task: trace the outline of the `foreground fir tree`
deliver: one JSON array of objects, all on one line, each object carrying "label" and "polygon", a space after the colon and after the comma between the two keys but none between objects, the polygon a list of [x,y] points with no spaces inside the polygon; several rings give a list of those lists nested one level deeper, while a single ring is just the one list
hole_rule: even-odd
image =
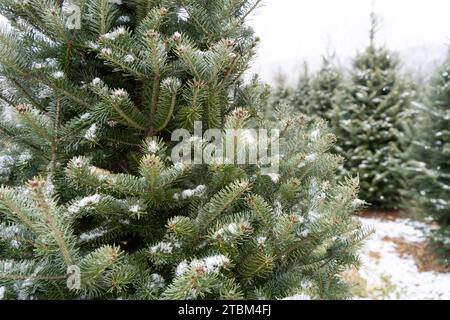
[{"label": "foreground fir tree", "polygon": [[408,153],[408,159],[413,159],[408,164],[406,172],[409,183],[408,195],[411,203],[423,213],[434,218],[436,222],[440,225],[440,229],[433,235],[433,240],[437,245],[442,253],[444,263],[450,264],[450,144],[450,55],[447,60],[432,79],[424,105],[418,105],[419,123],[412,132],[414,133],[413,142]]},{"label": "foreground fir tree", "polygon": [[377,47],[374,42],[374,35],[377,21],[373,15],[370,46],[355,58],[352,74],[352,80],[345,92],[338,95],[338,100],[332,116],[339,143],[337,151],[343,154],[347,160],[345,164],[346,172],[361,177],[361,198],[372,204],[374,209],[396,209],[400,201],[400,191],[405,185],[399,168],[404,164],[402,154],[407,147],[404,143],[403,134],[404,122],[408,115],[411,101],[414,96],[414,92],[406,80],[398,72],[398,61],[393,54],[383,47]]},{"label": "foreground fir tree", "polygon": [[[118,299],[274,299],[302,293],[313,298],[347,298],[346,285],[339,276],[344,269],[358,263],[357,249],[368,233],[350,215],[365,203],[357,198],[358,181],[348,179],[338,182],[334,172],[343,159],[328,152],[335,140],[322,121],[312,120],[284,109],[274,112],[270,121],[261,116],[266,90],[255,81],[245,86],[238,81],[254,54],[256,39],[244,21],[260,1],[146,0],[123,1],[118,4],[106,0],[76,1],[6,1],[0,3],[1,13],[11,20],[14,31],[0,34],[0,64],[2,74],[15,89],[4,102],[15,108],[15,121],[2,121],[1,133],[13,143],[32,150],[39,175],[17,188],[3,186],[0,190],[0,284],[7,298]],[[279,161],[279,171],[267,171],[264,162],[253,165],[238,165],[232,163],[193,164],[186,161],[171,162],[175,146],[170,136],[178,127],[194,131],[195,122],[201,122],[204,129],[279,129],[280,135],[269,135],[268,147],[279,145],[279,152],[271,153],[269,158]],[[183,151],[198,151],[208,147],[207,140],[196,137],[184,141]],[[73,3],[81,14],[80,28],[70,28],[66,16]],[[256,143],[245,131],[235,139],[245,147],[237,150],[236,158]],[[46,91],[45,95],[36,95],[36,88]]]}]

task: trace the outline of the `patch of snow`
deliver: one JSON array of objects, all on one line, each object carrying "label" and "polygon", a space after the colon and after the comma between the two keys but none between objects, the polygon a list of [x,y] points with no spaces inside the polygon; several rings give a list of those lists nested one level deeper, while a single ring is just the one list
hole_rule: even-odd
[{"label": "patch of snow", "polygon": [[320,138],[321,134],[320,130],[318,129],[316,129],[312,131],[310,135],[312,140],[315,141],[316,141]]},{"label": "patch of snow", "polygon": [[416,243],[425,241],[432,227],[427,224],[407,219],[400,219],[393,221],[382,221],[377,219],[365,218],[359,218],[364,225],[374,228],[376,232],[367,242],[361,254],[362,267],[359,271],[359,275],[366,280],[369,288],[375,288],[386,287],[386,278],[392,286],[392,290],[388,290],[386,296],[369,298],[376,299],[382,298],[389,299],[423,300],[434,299],[450,299],[450,273],[420,272],[413,257],[409,255],[401,257],[396,250],[396,245],[384,237],[389,237],[400,238],[407,242]]},{"label": "patch of snow", "polygon": [[112,49],[108,48],[102,48],[101,51],[102,54],[107,55],[111,55],[112,53]]},{"label": "patch of snow", "polygon": [[116,89],[112,92],[112,96],[113,100],[115,98],[126,98],[128,97],[128,93],[123,89],[119,88],[121,89]]},{"label": "patch of snow", "polygon": [[148,144],[148,151],[151,153],[157,153],[159,150],[159,146],[157,142],[155,141],[150,141]]},{"label": "patch of snow", "polygon": [[184,274],[188,270],[189,266],[188,262],[185,260],[178,265],[175,272],[177,276],[180,276]]},{"label": "patch of snow", "polygon": [[176,32],[172,35],[172,39],[175,41],[178,41],[181,37],[182,36],[181,33],[179,33],[178,31]]},{"label": "patch of snow", "polygon": [[50,98],[53,92],[51,88],[47,86],[43,86],[39,91],[38,93],[38,97],[41,99]]},{"label": "patch of snow", "polygon": [[95,86],[101,85],[103,83],[101,79],[97,77],[92,80],[92,85]]},{"label": "patch of snow", "polygon": [[177,14],[179,20],[183,21],[187,21],[190,17],[189,14],[185,8],[180,8]]},{"label": "patch of snow", "polygon": [[64,72],[60,71],[57,71],[53,73],[52,76],[55,79],[61,79],[65,77],[65,76]]},{"label": "patch of snow", "polygon": [[150,250],[151,253],[154,254],[161,252],[169,254],[172,253],[173,249],[173,247],[172,243],[166,242],[161,242],[156,245],[151,247]]},{"label": "patch of snow", "polygon": [[310,221],[311,222],[313,223],[317,221],[320,217],[320,213],[317,211],[313,209],[309,211],[308,212],[308,217]]},{"label": "patch of snow", "polygon": [[86,132],[84,137],[86,138],[84,139],[90,140],[92,141],[96,139],[97,126],[95,123],[91,125]]},{"label": "patch of snow", "polygon": [[10,174],[15,163],[14,159],[11,156],[7,155],[5,156],[0,156],[0,175],[2,175],[6,176]]},{"label": "patch of snow", "polygon": [[126,23],[131,21],[131,18],[129,16],[123,15],[125,16],[120,16],[117,21],[119,22]]},{"label": "patch of snow", "polygon": [[279,180],[281,176],[279,173],[267,173],[269,174],[265,174],[270,177],[270,178],[274,183],[278,183]]},{"label": "patch of snow", "polygon": [[176,275],[181,276],[187,272],[188,270],[192,268],[196,270],[201,270],[207,273],[218,273],[221,268],[225,268],[229,266],[230,262],[229,258],[223,255],[214,255],[210,256],[200,259],[194,259],[189,263],[185,260],[178,265],[176,269]]},{"label": "patch of snow", "polygon": [[139,210],[141,210],[140,206],[137,204],[133,205],[129,208],[129,211],[135,213],[139,212]]},{"label": "patch of snow", "polygon": [[308,162],[312,162],[316,160],[317,159],[317,155],[315,154],[309,154],[311,155],[307,155],[305,158],[306,161]]},{"label": "patch of snow", "polygon": [[74,214],[79,212],[82,208],[96,204],[101,200],[101,196],[97,194],[90,196],[81,199],[71,205],[70,206],[68,209],[69,213]]},{"label": "patch of snow", "polygon": [[262,237],[258,237],[257,240],[258,245],[264,246],[267,239],[267,237],[266,237],[260,236]]},{"label": "patch of snow", "polygon": [[135,57],[133,55],[129,54],[128,54],[124,57],[124,61],[127,63],[133,63],[135,61]]},{"label": "patch of snow", "polygon": [[354,199],[352,202],[352,206],[356,208],[359,207],[360,207],[366,204],[366,202],[360,199]]},{"label": "patch of snow", "polygon": [[165,287],[165,281],[163,277],[161,275],[157,274],[152,274],[150,278],[151,278],[149,284],[148,282],[147,289],[151,292],[155,292]]},{"label": "patch of snow", "polygon": [[9,106],[5,106],[3,109],[3,111],[0,117],[2,121],[4,121],[11,124],[17,124],[17,115],[15,114],[15,110],[13,107]]},{"label": "patch of snow", "polygon": [[200,196],[204,193],[206,189],[205,185],[200,185],[193,189],[187,189],[179,193],[174,194],[173,198],[176,200],[183,199],[183,200],[188,199],[195,196]]},{"label": "patch of snow", "polygon": [[398,219],[394,221],[383,221],[378,219],[364,218],[360,218],[360,221],[364,224],[370,226],[376,230],[376,238],[382,238],[387,236],[392,237],[398,237],[403,238],[407,241],[412,242],[421,242],[426,240],[428,234],[431,230],[430,225],[409,219]]},{"label": "patch of snow", "polygon": [[79,238],[81,242],[86,242],[91,241],[100,237],[106,234],[107,230],[106,230],[103,228],[97,228],[84,233],[82,233],[79,237]]},{"label": "patch of snow", "polygon": [[123,27],[118,27],[117,29],[111,32],[107,33],[103,35],[104,38],[110,40],[114,40],[121,36],[126,34],[126,29]]}]

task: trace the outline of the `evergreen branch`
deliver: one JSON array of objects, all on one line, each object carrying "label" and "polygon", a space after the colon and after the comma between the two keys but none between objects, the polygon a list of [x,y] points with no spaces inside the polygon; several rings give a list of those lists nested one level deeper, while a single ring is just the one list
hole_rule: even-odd
[{"label": "evergreen branch", "polygon": [[240,23],[243,23],[247,18],[262,2],[262,0],[256,0],[252,7],[240,18]]},{"label": "evergreen branch", "polygon": [[15,198],[13,198],[12,190],[8,189],[4,187],[0,187],[0,203],[4,206],[12,213],[18,217],[25,225],[37,234],[38,234],[38,232],[37,228],[30,218],[28,217],[26,213],[22,212],[21,208],[13,201],[10,200]]},{"label": "evergreen branch", "polygon": [[40,137],[49,142],[53,141],[52,140],[52,137],[41,125],[36,123],[35,120],[30,115],[28,110],[24,111],[26,112],[19,112],[21,119],[25,120],[28,125],[32,128],[33,128],[35,133],[39,135]]},{"label": "evergreen branch", "polygon": [[158,72],[154,77],[153,84],[151,102],[150,114],[149,121],[149,127],[147,133],[148,136],[152,136],[155,132],[155,130],[154,125],[157,106],[159,88],[160,84],[160,75]]},{"label": "evergreen branch", "polygon": [[11,139],[17,141],[21,144],[25,145],[30,148],[39,153],[43,150],[42,149],[41,146],[37,145],[25,138],[21,138],[17,133],[9,129],[11,128],[6,128],[2,125],[0,123],[0,132],[4,133],[5,134]]},{"label": "evergreen branch", "polygon": [[165,129],[169,123],[172,117],[175,107],[177,99],[177,95],[176,92],[172,94],[172,97],[169,110],[166,118],[162,124],[156,129],[156,132],[159,132]]},{"label": "evergreen branch", "polygon": [[147,130],[146,129],[145,127],[139,124],[131,118],[128,114],[124,112],[118,103],[114,102],[110,104],[117,113],[118,113],[121,118],[125,120],[125,122],[134,128],[143,131]]},{"label": "evergreen branch", "polygon": [[35,78],[41,81],[48,86],[62,95],[73,101],[79,105],[83,107],[87,109],[92,105],[88,102],[87,102],[64,88],[58,86],[52,81],[50,81],[44,77],[40,76],[35,76]]},{"label": "evergreen branch", "polygon": [[247,181],[243,180],[242,181],[238,181],[231,184],[212,197],[209,203],[204,206],[200,211],[196,219],[196,223],[198,224],[199,234],[200,236],[204,234],[207,228],[209,228],[216,218],[226,210],[250,188],[250,185]]},{"label": "evergreen branch", "polygon": [[192,19],[195,23],[201,30],[204,35],[206,35],[207,38],[211,37],[211,34],[209,30],[204,27],[203,23],[202,23],[197,19],[196,15],[192,14],[193,13],[189,11],[189,8],[186,4],[184,0],[180,0],[180,2],[183,7],[186,11],[187,13]]},{"label": "evergreen branch", "polygon": [[64,239],[64,232],[58,227],[54,217],[48,204],[45,200],[45,195],[42,190],[42,182],[38,180],[32,180],[29,184],[35,194],[35,200],[37,201],[38,207],[43,214],[44,221],[47,225],[51,231],[57,243],[64,260],[67,266],[73,265],[72,258],[69,253],[66,243]]},{"label": "evergreen branch", "polygon": [[9,275],[1,275],[0,273],[0,279],[11,280],[19,281],[22,280],[38,281],[47,280],[62,280],[67,279],[67,275],[61,276],[38,276],[18,275],[13,275],[15,274]]},{"label": "evergreen branch", "polygon": [[52,151],[51,164],[51,174],[52,178],[54,176],[56,172],[57,160],[57,149],[59,142],[59,135],[61,124],[61,118],[60,120],[61,112],[60,99],[56,97],[56,108],[55,121],[54,132],[53,136],[54,136],[52,143],[52,148],[51,153]]},{"label": "evergreen branch", "polygon": [[45,110],[45,108],[28,92],[16,79],[12,78],[8,78],[13,84],[14,82],[15,87],[19,89],[22,94],[36,107],[40,110]]},{"label": "evergreen branch", "polygon": [[99,3],[100,8],[100,12],[99,17],[100,15],[99,34],[101,35],[106,33],[106,17],[105,19],[106,13],[106,3],[109,1],[107,0],[100,0]]},{"label": "evergreen branch", "polygon": [[8,105],[13,106],[15,105],[13,104],[15,104],[13,100],[10,99],[4,95],[0,92],[0,99],[7,103]]},{"label": "evergreen branch", "polygon": [[[134,68],[133,68],[126,63],[122,62],[124,60],[116,59],[115,54],[109,55],[111,54],[106,54],[100,53],[100,57],[101,57],[105,60],[113,64],[114,64],[124,71],[132,75],[134,75],[139,79],[143,81],[146,81],[150,79],[150,76],[145,74],[138,70]],[[113,41],[107,41],[107,46],[111,48],[112,49],[119,51],[122,55],[123,56],[130,54],[129,49],[130,48],[124,48],[118,45]],[[101,39],[100,41],[105,41]]]}]

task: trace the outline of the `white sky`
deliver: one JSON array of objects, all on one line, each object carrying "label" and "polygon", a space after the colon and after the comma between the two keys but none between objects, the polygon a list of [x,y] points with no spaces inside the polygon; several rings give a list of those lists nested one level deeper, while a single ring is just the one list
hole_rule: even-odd
[{"label": "white sky", "polygon": [[[263,0],[265,5],[252,16],[250,23],[262,40],[255,65],[254,71],[262,73],[265,78],[279,65],[286,71],[291,69],[293,63],[300,64],[303,59],[309,59],[319,57],[330,47],[337,52],[338,57],[353,56],[358,49],[363,49],[368,43],[369,18],[373,0]],[[416,47],[426,47],[446,44],[450,43],[450,0],[374,0],[375,10],[382,20],[381,30],[378,34],[378,43],[387,45],[391,50],[399,50]]]},{"label": "white sky", "polygon": [[382,22],[377,41],[381,44],[385,44],[392,50],[405,50],[415,48],[421,47],[420,57],[408,62],[414,66],[437,57],[437,51],[444,52],[444,44],[450,44],[450,0],[263,0],[264,6],[255,12],[249,22],[262,40],[252,72],[260,73],[265,80],[270,82],[280,68],[291,80],[295,79],[303,60],[307,60],[314,70],[320,63],[320,58],[329,48],[335,51],[341,62],[353,56],[357,50],[363,49],[368,43],[369,17],[373,2],[376,13],[382,17]]}]

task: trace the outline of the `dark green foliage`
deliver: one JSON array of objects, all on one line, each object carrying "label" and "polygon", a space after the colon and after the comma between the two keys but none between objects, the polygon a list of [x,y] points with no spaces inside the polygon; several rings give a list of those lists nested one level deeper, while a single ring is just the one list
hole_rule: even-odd
[{"label": "dark green foliage", "polygon": [[294,88],[289,102],[291,103],[295,110],[306,113],[309,111],[310,98],[312,93],[312,89],[311,80],[308,69],[308,64],[307,66],[306,61],[303,66],[303,71],[300,75],[297,83],[295,88]]},{"label": "dark green foliage", "polygon": [[352,80],[346,91],[340,94],[333,112],[332,121],[339,139],[337,151],[345,156],[347,160],[345,164],[346,172],[361,177],[361,198],[372,204],[373,209],[396,209],[400,202],[400,190],[405,185],[399,169],[404,163],[402,154],[408,146],[405,142],[403,128],[404,121],[409,117],[409,110],[414,94],[412,87],[398,72],[398,61],[394,55],[386,49],[369,46],[365,51],[357,56],[354,62],[352,74]]},{"label": "dark green foliage", "polygon": [[[334,66],[331,57],[327,58],[324,57],[322,66],[321,68],[314,77],[311,84],[311,92],[309,95],[308,114],[317,116],[318,117],[330,121],[333,107],[335,106],[337,98],[343,86],[343,76],[340,70]],[[302,91],[299,83],[299,95],[302,95]]]},{"label": "dark green foliage", "polygon": [[322,65],[319,71],[312,75],[309,75],[308,66],[305,62],[303,69],[295,86],[294,87],[288,86],[281,76],[272,94],[272,103],[274,107],[284,104],[292,105],[296,111],[297,111],[329,121],[330,121],[333,108],[340,93],[343,89],[343,76],[340,70],[332,64],[332,57],[326,58],[324,56]]},{"label": "dark green foliage", "polygon": [[410,160],[404,171],[409,182],[406,195],[409,200],[407,205],[419,208],[425,215],[430,216],[440,225],[440,229],[432,236],[442,254],[444,262],[449,264],[450,246],[450,131],[450,57],[438,70],[430,83],[424,103],[416,106],[417,119],[413,125],[410,138],[414,141],[405,156]]}]

